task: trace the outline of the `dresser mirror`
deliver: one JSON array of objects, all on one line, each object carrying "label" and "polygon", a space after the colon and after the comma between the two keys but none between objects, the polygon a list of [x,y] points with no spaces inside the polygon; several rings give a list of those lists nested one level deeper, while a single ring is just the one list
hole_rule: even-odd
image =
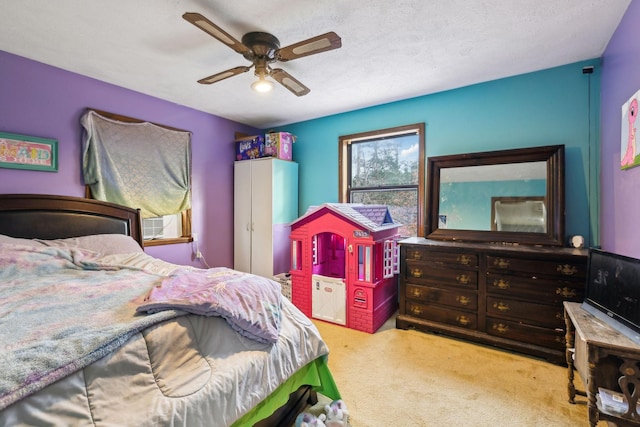
[{"label": "dresser mirror", "polygon": [[431,157],[427,159],[428,193],[427,237],[431,239],[520,244],[562,246],[564,242],[564,145],[518,149]]}]

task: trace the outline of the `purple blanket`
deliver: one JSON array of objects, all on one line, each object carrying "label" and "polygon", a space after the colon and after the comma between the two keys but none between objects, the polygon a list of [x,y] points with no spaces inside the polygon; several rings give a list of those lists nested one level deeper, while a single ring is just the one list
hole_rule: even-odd
[{"label": "purple blanket", "polygon": [[263,343],[273,343],[278,341],[281,317],[281,289],[279,283],[262,277],[221,267],[207,270],[179,270],[153,288],[145,298],[145,302],[137,308],[138,312],[155,313],[164,310],[175,309],[201,315],[223,317],[238,332],[247,337]]}]

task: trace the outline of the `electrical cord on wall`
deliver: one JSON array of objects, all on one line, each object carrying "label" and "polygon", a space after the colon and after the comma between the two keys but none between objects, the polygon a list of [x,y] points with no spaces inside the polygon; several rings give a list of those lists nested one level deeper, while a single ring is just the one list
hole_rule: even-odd
[{"label": "electrical cord on wall", "polygon": [[206,267],[207,268],[211,268],[206,261],[206,260],[203,255],[199,248],[198,240],[198,236],[196,232],[192,234],[193,241],[193,245],[195,245],[194,250],[195,258],[200,261],[200,263]]},{"label": "electrical cord on wall", "polygon": [[[591,97],[591,75],[594,71],[594,66],[587,66],[582,69],[583,74],[587,74],[587,100],[588,112],[587,110],[588,118],[588,157],[587,161],[588,165],[587,176],[588,181],[587,188],[588,194],[587,199],[588,213],[589,211],[588,218],[587,241],[590,246],[596,246],[593,241],[592,222],[592,200],[593,194],[592,171],[593,167],[592,162],[592,147],[593,143],[592,138],[592,123],[591,116],[592,112]],[[595,216],[598,220],[599,216],[599,203],[597,203],[595,207],[596,211]]]}]

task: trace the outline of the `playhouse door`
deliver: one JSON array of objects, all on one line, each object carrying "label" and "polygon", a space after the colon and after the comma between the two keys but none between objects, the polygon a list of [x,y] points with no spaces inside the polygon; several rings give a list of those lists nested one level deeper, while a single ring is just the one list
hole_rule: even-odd
[{"label": "playhouse door", "polygon": [[346,286],[343,279],[323,276],[314,274],[312,277],[312,317],[318,319],[342,325],[346,325]]}]

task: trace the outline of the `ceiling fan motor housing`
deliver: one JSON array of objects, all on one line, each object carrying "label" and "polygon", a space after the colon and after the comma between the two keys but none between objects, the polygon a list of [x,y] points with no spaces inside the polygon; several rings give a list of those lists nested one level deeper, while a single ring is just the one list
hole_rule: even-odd
[{"label": "ceiling fan motor housing", "polygon": [[243,55],[247,60],[252,61],[257,58],[265,59],[269,62],[274,62],[276,59],[276,53],[280,46],[279,40],[271,34],[263,32],[249,32],[242,37],[242,42],[245,46],[249,47],[251,51]]}]

